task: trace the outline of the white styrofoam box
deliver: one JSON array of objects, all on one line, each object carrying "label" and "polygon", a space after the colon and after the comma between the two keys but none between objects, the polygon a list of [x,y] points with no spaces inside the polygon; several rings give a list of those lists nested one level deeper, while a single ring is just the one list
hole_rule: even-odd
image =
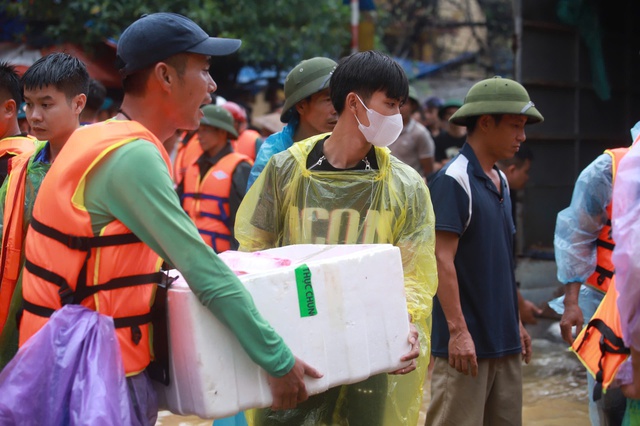
[{"label": "white styrofoam box", "polygon": [[[400,358],[410,350],[408,340],[409,326],[404,289],[402,265],[399,248],[386,245],[295,245],[252,253],[226,252],[220,256],[239,277],[252,296],[259,311],[282,337],[294,354],[324,374],[322,379],[305,378],[309,394],[317,394],[337,385],[359,382],[373,375],[396,370],[409,363],[400,363]],[[161,406],[177,414],[194,414],[203,418],[222,418],[246,409],[271,406],[272,400],[266,372],[250,360],[233,334],[200,303],[184,281],[179,279],[168,292],[170,355],[170,386],[157,385]],[[315,300],[315,316],[301,316],[301,312],[308,315],[307,298],[308,289],[302,279],[299,286],[296,281],[296,268],[305,264],[311,274],[311,284]]]}]

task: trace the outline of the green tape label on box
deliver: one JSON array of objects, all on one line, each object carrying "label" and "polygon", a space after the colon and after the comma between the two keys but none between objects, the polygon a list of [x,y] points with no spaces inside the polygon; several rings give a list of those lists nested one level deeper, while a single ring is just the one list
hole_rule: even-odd
[{"label": "green tape label on box", "polygon": [[295,269],[295,275],[296,279],[300,313],[301,317],[308,317],[317,315],[316,302],[311,280],[311,273],[307,265],[301,265]]}]

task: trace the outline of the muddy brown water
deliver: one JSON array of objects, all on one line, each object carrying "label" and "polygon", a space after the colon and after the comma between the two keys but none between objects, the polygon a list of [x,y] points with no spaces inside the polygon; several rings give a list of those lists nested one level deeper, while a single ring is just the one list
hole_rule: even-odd
[{"label": "muddy brown water", "polygon": [[[557,321],[541,320],[538,325],[527,328],[533,338],[533,357],[531,363],[523,366],[523,425],[528,426],[548,426],[589,425],[587,392],[586,387],[586,376],[583,368],[573,353],[567,351],[567,345],[562,342],[559,336],[559,327]],[[165,411],[160,411],[156,426],[211,426],[212,420],[204,420],[194,416],[178,416]],[[425,382],[425,391],[419,424],[423,425],[430,397],[429,384]]]}]

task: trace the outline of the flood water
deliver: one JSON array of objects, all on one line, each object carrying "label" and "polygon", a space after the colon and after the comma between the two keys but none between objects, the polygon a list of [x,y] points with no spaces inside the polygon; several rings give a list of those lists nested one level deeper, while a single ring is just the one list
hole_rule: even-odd
[{"label": "flood water", "polygon": [[[558,322],[542,319],[536,326],[527,327],[533,339],[533,357],[531,363],[523,367],[523,425],[528,426],[548,426],[589,425],[586,380],[584,369],[573,353],[567,351],[567,345],[560,339]],[[194,416],[178,416],[162,410],[159,414],[156,426],[200,426],[211,425],[211,420],[203,420]],[[425,396],[419,424],[423,426],[429,399],[429,383],[425,387]]]}]

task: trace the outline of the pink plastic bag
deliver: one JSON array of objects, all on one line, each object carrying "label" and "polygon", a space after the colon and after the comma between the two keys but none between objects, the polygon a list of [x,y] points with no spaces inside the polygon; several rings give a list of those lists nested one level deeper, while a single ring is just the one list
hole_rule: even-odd
[{"label": "pink plastic bag", "polygon": [[130,403],[120,351],[112,319],[78,305],[67,305],[52,315],[51,320],[21,348],[15,357],[0,374],[0,425],[131,425]]}]

